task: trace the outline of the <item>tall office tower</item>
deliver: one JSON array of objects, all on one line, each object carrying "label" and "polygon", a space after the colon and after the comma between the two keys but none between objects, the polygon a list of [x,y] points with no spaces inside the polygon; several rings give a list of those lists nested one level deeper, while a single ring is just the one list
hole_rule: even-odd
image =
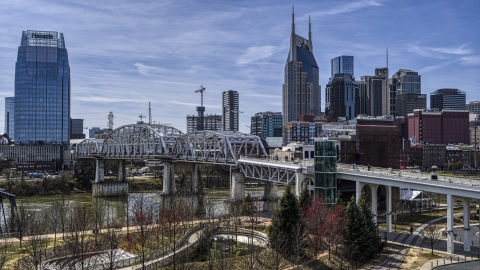
[{"label": "tall office tower", "polygon": [[371,115],[374,116],[390,115],[390,90],[388,84],[388,68],[375,68],[375,76],[371,77],[369,81]]},{"label": "tall office tower", "polygon": [[466,105],[466,110],[468,110],[468,111],[476,114],[480,114],[480,101],[472,101],[467,104]]},{"label": "tall office tower", "polygon": [[223,120],[223,131],[239,131],[239,95],[237,91],[229,90],[223,92],[222,95]]},{"label": "tall office tower", "polygon": [[99,131],[102,129],[99,127],[93,127],[89,129],[89,138],[95,138],[95,132]]},{"label": "tall office tower", "polygon": [[421,94],[421,76],[416,72],[409,70],[401,69],[395,73],[392,77],[392,83],[395,87],[397,95],[410,94]]},{"label": "tall office tower", "polygon": [[408,114],[413,113],[415,109],[426,109],[426,101],[427,99],[425,94],[405,94],[401,95],[397,95],[396,98],[396,114],[394,115],[402,116],[406,118]]},{"label": "tall office tower", "polygon": [[337,74],[332,77],[327,85],[326,90],[326,104],[325,115],[331,118],[345,117],[348,119],[352,119],[356,117],[359,113],[360,106],[359,93],[359,88],[352,75],[345,73]]},{"label": "tall office tower", "polygon": [[346,73],[351,75],[354,76],[354,57],[352,56],[339,56],[332,59],[331,60],[331,77],[332,77],[336,74]]},{"label": "tall office tower", "polygon": [[18,49],[18,53],[15,74],[15,124],[14,128],[15,144],[53,144],[69,145],[70,95],[70,71],[67,52],[63,34],[58,32],[38,31],[27,30],[22,32],[21,44]]},{"label": "tall office tower", "polygon": [[4,132],[8,134],[10,139],[14,141],[14,112],[15,98],[13,97],[6,97],[5,100],[5,123]]},{"label": "tall office tower", "polygon": [[439,89],[435,91],[430,94],[430,109],[437,109],[464,110],[466,102],[466,93],[458,89],[452,89],[442,88],[444,89]]},{"label": "tall office tower", "polygon": [[282,137],[282,133],[283,117],[281,112],[274,112],[268,111],[266,112],[260,112],[251,117],[251,124],[250,126],[251,130],[250,134],[258,136],[264,139],[267,137]]},{"label": "tall office tower", "polygon": [[361,81],[357,82],[357,83],[359,90],[359,114],[370,115],[371,115],[370,97],[369,82],[371,78],[371,76],[361,76]]},{"label": "tall office tower", "polygon": [[290,42],[290,49],[288,59],[285,66],[284,84],[282,86],[282,100],[283,122],[284,124],[291,121],[296,121],[300,115],[319,115],[321,112],[321,91],[319,83],[319,70],[313,52],[313,46],[311,34],[311,24],[309,21],[309,28],[308,39],[303,38],[295,33],[294,15],[292,12],[292,20]]}]

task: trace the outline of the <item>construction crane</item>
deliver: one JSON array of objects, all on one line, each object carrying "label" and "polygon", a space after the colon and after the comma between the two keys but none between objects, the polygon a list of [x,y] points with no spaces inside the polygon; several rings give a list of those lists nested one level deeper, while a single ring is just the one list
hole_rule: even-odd
[{"label": "construction crane", "polygon": [[147,118],[146,117],[145,115],[144,117],[143,114],[139,115],[140,121],[137,122],[137,124],[144,124],[143,119],[143,118]]},{"label": "construction crane", "polygon": [[205,90],[205,89],[202,84],[200,88],[201,89],[196,90],[195,93],[200,92],[201,96],[201,106],[199,107],[197,107],[198,116],[197,129],[199,131],[204,130],[204,116],[205,108],[203,105],[203,93]]},{"label": "construction crane", "polygon": [[195,93],[200,92],[201,96],[201,107],[203,107],[203,93],[206,89],[202,86],[204,85],[201,85],[200,89],[196,90]]}]

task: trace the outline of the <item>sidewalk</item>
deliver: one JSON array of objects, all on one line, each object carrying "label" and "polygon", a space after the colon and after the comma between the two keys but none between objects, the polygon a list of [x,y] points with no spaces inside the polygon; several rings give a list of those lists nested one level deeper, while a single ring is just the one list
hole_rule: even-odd
[{"label": "sidewalk", "polygon": [[[474,245],[470,245],[470,251],[464,251],[464,243],[458,241],[454,242],[454,254],[447,253],[447,242],[445,238],[439,239],[437,243],[434,244],[433,248],[435,253],[442,253],[446,255],[445,264],[443,258],[431,260],[424,264],[420,269],[423,270],[432,269],[432,267],[440,266],[441,265],[476,260],[480,257],[480,250],[478,238],[472,238]],[[413,234],[391,232],[387,234],[387,242],[403,246],[405,249],[414,248],[423,250],[426,252],[430,252],[431,246],[422,243],[420,233],[428,224],[425,224],[416,229]],[[471,230],[473,235],[479,229],[476,225],[475,230]],[[464,226],[457,226],[456,229],[460,229]],[[461,239],[459,236],[457,240]],[[461,236],[463,237],[463,232]]]}]

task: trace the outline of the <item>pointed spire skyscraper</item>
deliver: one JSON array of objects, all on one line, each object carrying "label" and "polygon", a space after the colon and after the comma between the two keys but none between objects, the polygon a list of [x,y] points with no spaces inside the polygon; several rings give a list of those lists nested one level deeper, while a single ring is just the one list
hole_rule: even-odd
[{"label": "pointed spire skyscraper", "polygon": [[[282,101],[283,119],[284,123],[298,120],[300,115],[319,115],[321,111],[321,89],[319,83],[319,70],[313,53],[313,49],[310,17],[309,20],[308,40],[300,36],[295,33],[295,26],[293,8],[292,9],[292,20],[290,42],[290,49],[285,68],[284,83],[282,87]],[[285,134],[283,134],[285,139]]]}]

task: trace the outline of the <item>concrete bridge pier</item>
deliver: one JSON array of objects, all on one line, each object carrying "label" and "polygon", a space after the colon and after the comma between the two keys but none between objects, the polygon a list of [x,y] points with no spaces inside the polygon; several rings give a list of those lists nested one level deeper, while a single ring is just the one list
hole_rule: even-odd
[{"label": "concrete bridge pier", "polygon": [[95,161],[95,183],[97,183],[104,182],[104,159],[102,158],[96,158]]},{"label": "concrete bridge pier", "polygon": [[464,224],[463,229],[464,234],[463,238],[464,246],[464,251],[470,251],[470,229],[471,231],[470,222],[470,203],[471,199],[469,198],[462,198],[463,208],[463,220]]},{"label": "concrete bridge pier", "polygon": [[175,193],[176,192],[175,183],[175,164],[172,162],[163,162],[164,167],[163,172],[163,190],[162,195],[171,195]]},{"label": "concrete bridge pier", "polygon": [[118,160],[118,164],[117,177],[116,181],[105,181],[104,176],[104,169],[105,159],[96,158],[95,161],[95,181],[92,185],[92,197],[109,197],[124,196],[128,195],[128,183],[125,179],[125,175],[124,160]]},{"label": "concrete bridge pier", "polygon": [[388,232],[392,232],[392,187],[390,186],[385,186],[386,190],[386,231]]},{"label": "concrete bridge pier", "polygon": [[242,202],[244,197],[245,197],[245,177],[243,173],[241,172],[232,172],[231,177],[231,192],[230,199],[234,202]]},{"label": "concrete bridge pier", "polygon": [[125,182],[126,178],[125,177],[125,167],[124,160],[121,159],[117,161],[117,182]]},{"label": "concrete bridge pier", "polygon": [[195,163],[193,163],[191,173],[192,171],[192,192],[195,194],[201,193],[203,189],[202,176],[202,169],[201,164]]},{"label": "concrete bridge pier", "polygon": [[299,197],[302,189],[302,183],[305,178],[306,178],[306,175],[302,173],[298,172],[296,173],[295,174],[295,195]]},{"label": "concrete bridge pier", "polygon": [[276,184],[271,182],[265,182],[264,191],[264,195],[263,195],[265,199],[263,207],[263,211],[273,211],[274,205],[277,203],[272,199],[275,199],[277,197],[277,193]]},{"label": "concrete bridge pier", "polygon": [[371,206],[374,218],[373,216],[373,219],[375,224],[378,224],[378,218],[377,220],[378,210],[378,185],[376,184],[369,184],[369,185],[371,189]]},{"label": "concrete bridge pier", "polygon": [[365,183],[358,181],[356,181],[356,193],[355,198],[358,205],[361,196],[362,190],[365,185]]},{"label": "concrete bridge pier", "polygon": [[454,252],[454,203],[455,201],[454,196],[450,195],[452,194],[447,194],[447,252],[451,254],[455,253]]}]

